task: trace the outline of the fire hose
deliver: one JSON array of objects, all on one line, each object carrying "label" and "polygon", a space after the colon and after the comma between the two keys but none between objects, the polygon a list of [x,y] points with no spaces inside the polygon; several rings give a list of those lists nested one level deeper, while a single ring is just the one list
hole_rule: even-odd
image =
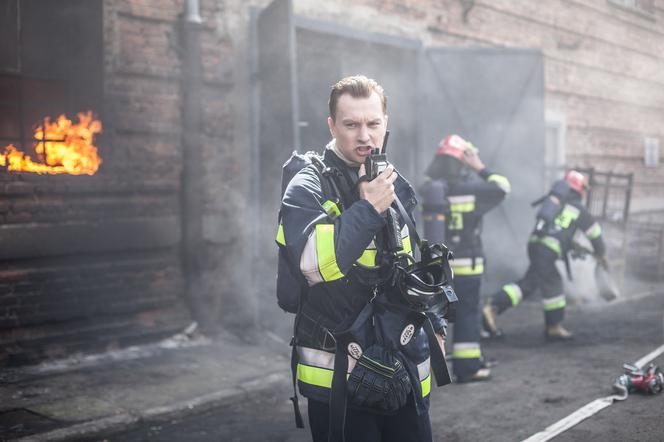
[{"label": "fire hose", "polygon": [[[616,401],[626,400],[630,391],[640,391],[652,394],[660,393],[664,387],[664,376],[658,368],[649,363],[660,355],[664,353],[664,344],[634,363],[624,365],[625,373],[617,378],[613,387],[617,394],[597,399],[587,404],[583,407],[559,421],[551,425],[541,432],[537,433],[521,442],[546,442],[611,405]],[[645,370],[646,364],[650,364]]]}]

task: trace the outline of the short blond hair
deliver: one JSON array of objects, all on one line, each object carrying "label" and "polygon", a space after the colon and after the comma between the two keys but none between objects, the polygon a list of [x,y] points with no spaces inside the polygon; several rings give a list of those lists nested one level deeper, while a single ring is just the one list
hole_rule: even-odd
[{"label": "short blond hair", "polygon": [[362,75],[356,75],[343,78],[333,85],[330,95],[329,102],[329,116],[335,121],[337,105],[339,97],[346,93],[350,94],[353,98],[369,98],[373,92],[377,93],[381,100],[383,113],[386,114],[387,106],[387,98],[382,87],[375,80]]}]

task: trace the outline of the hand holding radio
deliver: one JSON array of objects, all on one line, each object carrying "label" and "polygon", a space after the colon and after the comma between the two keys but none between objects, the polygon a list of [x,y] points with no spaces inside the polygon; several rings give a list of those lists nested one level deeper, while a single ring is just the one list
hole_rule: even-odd
[{"label": "hand holding radio", "polygon": [[[392,165],[387,165],[375,178],[370,181],[364,181],[359,183],[359,192],[360,198],[368,201],[375,209],[379,214],[385,212],[391,205],[395,198],[394,186],[393,184],[397,178],[397,174]],[[367,176],[365,165],[363,163],[359,170],[359,177]]]}]

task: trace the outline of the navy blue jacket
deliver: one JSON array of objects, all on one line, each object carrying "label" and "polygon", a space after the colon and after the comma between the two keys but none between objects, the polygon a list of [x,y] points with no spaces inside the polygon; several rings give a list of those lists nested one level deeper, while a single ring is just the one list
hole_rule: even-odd
[{"label": "navy blue jacket", "polygon": [[[313,166],[304,167],[291,181],[286,189],[281,205],[282,235],[280,246],[285,249],[293,272],[299,272],[308,286],[303,310],[308,317],[313,317],[331,331],[341,331],[349,327],[359,312],[374,295],[372,286],[365,284],[359,274],[369,268],[380,269],[380,263],[375,260],[377,254],[375,238],[385,224],[385,219],[365,200],[360,199],[355,189],[358,169],[348,166],[329,149],[325,153],[325,163],[342,171],[351,193],[346,192],[343,210],[337,207],[338,216],[331,220],[329,195],[323,195],[319,174]],[[327,400],[333,371],[334,351],[323,346],[321,340],[297,331],[296,336],[299,358],[297,373],[301,393],[310,399]],[[429,349],[426,335],[421,328],[403,350],[413,371],[420,374],[419,382],[412,381],[419,411],[427,410],[430,385]],[[410,214],[417,204],[412,187],[400,174],[395,183],[395,192]],[[401,219],[400,226],[405,252],[412,254],[413,245],[406,225]],[[435,327],[442,332],[442,318],[435,318]],[[349,371],[355,361],[349,357]]]}]

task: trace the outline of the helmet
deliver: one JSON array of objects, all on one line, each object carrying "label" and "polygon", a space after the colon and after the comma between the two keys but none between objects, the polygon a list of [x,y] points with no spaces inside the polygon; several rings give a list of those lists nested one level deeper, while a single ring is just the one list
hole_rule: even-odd
[{"label": "helmet", "polygon": [[569,184],[570,188],[574,190],[583,196],[588,188],[588,181],[586,177],[581,173],[575,170],[570,170],[565,174],[564,180]]},{"label": "helmet", "polygon": [[446,247],[437,244],[428,248],[422,254],[423,260],[407,266],[397,265],[396,283],[403,298],[412,310],[419,312],[438,310],[445,308],[448,304],[458,300],[451,286],[452,273],[449,263],[451,254]]},{"label": "helmet", "polygon": [[463,162],[464,151],[469,149],[477,151],[477,148],[471,143],[467,141],[458,135],[453,134],[445,137],[440,143],[436,151],[437,155],[449,155]]}]

